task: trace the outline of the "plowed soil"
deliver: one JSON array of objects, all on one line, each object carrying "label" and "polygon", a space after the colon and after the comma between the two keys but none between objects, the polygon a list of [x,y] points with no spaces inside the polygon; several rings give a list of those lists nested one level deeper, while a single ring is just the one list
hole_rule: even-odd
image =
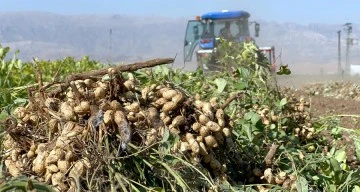
[{"label": "plowed soil", "polygon": [[[279,86],[283,88],[288,87],[293,89],[294,94],[298,97],[303,96],[311,102],[311,111],[312,117],[324,117],[334,115],[350,115],[355,116],[360,115],[360,102],[352,99],[341,99],[320,95],[312,95],[308,94],[304,86],[313,83],[323,83],[325,84],[331,81],[340,82],[351,82],[355,83],[360,84],[360,77],[344,77],[344,78],[337,76],[322,76],[318,75],[316,76],[295,76],[297,75],[291,76],[280,76],[278,79]],[[354,117],[341,117],[341,126],[347,128],[360,129],[360,118]]]},{"label": "plowed soil", "polygon": [[[334,115],[348,115],[355,116],[360,115],[360,102],[355,100],[347,99],[338,99],[330,97],[323,96],[317,95],[318,96],[313,96],[306,94],[303,90],[293,91],[299,97],[302,95],[307,97],[311,103],[311,111],[312,117],[320,117],[318,118]],[[345,128],[360,129],[360,118],[354,117],[340,117],[341,122],[340,125]]]}]

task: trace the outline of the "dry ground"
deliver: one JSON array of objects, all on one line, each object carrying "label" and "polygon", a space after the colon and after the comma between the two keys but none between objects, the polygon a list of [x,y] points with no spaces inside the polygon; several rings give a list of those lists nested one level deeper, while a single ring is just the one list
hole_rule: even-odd
[{"label": "dry ground", "polygon": [[[360,101],[356,101],[351,99],[338,99],[331,97],[327,97],[319,95],[314,96],[307,94],[303,86],[313,83],[327,83],[331,81],[342,82],[352,82],[360,85],[360,77],[356,76],[352,76],[342,77],[338,75],[291,75],[289,76],[278,76],[278,84],[282,87],[289,87],[294,89],[296,91],[294,93],[299,96],[302,95],[311,101],[311,110],[313,117],[333,115],[360,115]],[[350,128],[360,129],[360,118],[351,118],[347,117],[341,119],[341,125],[345,127]]]}]

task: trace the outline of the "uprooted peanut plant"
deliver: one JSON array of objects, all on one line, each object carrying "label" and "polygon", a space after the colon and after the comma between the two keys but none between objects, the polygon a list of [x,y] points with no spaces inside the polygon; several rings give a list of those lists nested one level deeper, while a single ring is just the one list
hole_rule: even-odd
[{"label": "uprooted peanut plant", "polygon": [[[42,68],[38,61],[33,62],[34,74],[37,78],[27,90],[28,96],[24,104],[13,108],[0,124],[3,130],[2,143],[2,190],[18,188],[64,191],[238,191],[297,190],[338,191],[359,190],[360,173],[357,168],[360,154],[358,137],[353,133],[351,145],[347,146],[337,145],[337,141],[341,140],[341,132],[338,128],[336,119],[317,119],[311,116],[311,104],[306,97],[295,98],[289,90],[281,92],[276,83],[276,78],[270,71],[267,63],[253,44],[236,45],[225,42],[219,51],[223,56],[218,65],[227,66],[228,71],[212,73],[204,73],[200,68],[194,72],[186,72],[172,69],[164,65],[174,61],[170,59],[157,59],[130,65],[108,67],[79,74],[68,74],[60,81],[44,81]],[[352,153],[347,153],[351,147],[356,150]]]}]

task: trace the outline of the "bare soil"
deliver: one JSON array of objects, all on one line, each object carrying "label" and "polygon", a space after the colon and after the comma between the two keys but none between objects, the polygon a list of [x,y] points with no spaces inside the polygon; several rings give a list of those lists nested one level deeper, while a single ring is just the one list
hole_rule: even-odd
[{"label": "bare soil", "polygon": [[[315,96],[311,96],[307,94],[302,90],[294,91],[295,95],[299,97],[302,95],[307,97],[311,104],[311,113],[312,117],[322,117],[334,115],[354,115],[352,116],[360,115],[360,102],[355,100],[347,99],[338,99],[330,97],[322,96],[319,95]],[[360,118],[354,117],[340,117],[341,121],[340,125],[343,127],[348,128],[356,129],[360,128]]]},{"label": "bare soil", "polygon": [[[352,99],[338,99],[333,97],[329,97],[320,95],[309,95],[306,91],[304,86],[312,83],[329,83],[330,81],[341,82],[351,82],[355,83],[360,84],[360,77],[341,77],[337,75],[292,75],[288,76],[278,76],[278,83],[282,89],[283,88],[288,87],[293,89],[294,93],[297,97],[304,96],[307,100],[311,102],[311,113],[313,117],[321,117],[335,115],[360,115],[360,102]],[[341,117],[341,126],[348,128],[360,129],[360,118],[354,117]]]}]

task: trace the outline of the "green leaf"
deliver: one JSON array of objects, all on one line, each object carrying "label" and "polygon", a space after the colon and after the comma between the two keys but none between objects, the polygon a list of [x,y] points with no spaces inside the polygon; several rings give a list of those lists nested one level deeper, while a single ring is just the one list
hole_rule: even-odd
[{"label": "green leaf", "polygon": [[18,69],[22,69],[23,65],[22,61],[19,59],[18,58],[16,65],[16,66]]},{"label": "green leaf", "polygon": [[303,177],[298,177],[297,181],[296,182],[296,187],[298,192],[308,192],[309,190],[308,185],[308,181]]},{"label": "green leaf", "polygon": [[169,137],[170,137],[170,133],[168,129],[165,129],[164,135],[163,136],[163,140],[162,138],[161,143],[168,141]]},{"label": "green leaf", "polygon": [[5,70],[6,66],[7,67],[6,63],[7,64],[5,60],[1,60],[1,65],[2,63],[1,68],[1,70]]},{"label": "green leaf", "polygon": [[217,86],[217,91],[218,93],[222,93],[225,88],[227,84],[227,81],[225,79],[221,78],[218,78],[214,80],[214,82]]},{"label": "green leaf", "polygon": [[285,98],[281,99],[281,100],[279,104],[280,106],[279,107],[281,108],[287,104],[287,100],[288,99]]},{"label": "green leaf", "polygon": [[315,182],[316,181],[320,179],[319,176],[315,175],[316,176],[312,176],[312,178]]},{"label": "green leaf", "polygon": [[285,131],[281,130],[279,131],[279,135],[282,139],[283,138],[287,137],[287,133],[286,135]]},{"label": "green leaf", "polygon": [[335,179],[335,184],[339,184],[343,183],[344,178],[343,174],[344,176],[344,172],[340,171],[336,172],[335,171],[334,177],[335,177],[334,181]]},{"label": "green leaf", "polygon": [[356,156],[359,161],[360,159],[360,141],[358,140],[354,140],[355,150]]},{"label": "green leaf", "polygon": [[331,129],[331,134],[334,135],[339,135],[341,133],[341,129],[338,128],[340,127],[336,127]]},{"label": "green leaf", "polygon": [[260,120],[260,118],[259,114],[256,113],[252,111],[249,112],[248,112],[244,115],[244,119],[248,121],[250,120],[252,124],[256,125],[255,124]]},{"label": "green leaf", "polygon": [[245,121],[246,120],[250,120],[255,113],[256,112],[251,111],[249,112],[247,112],[244,116]]},{"label": "green leaf", "polygon": [[174,76],[173,79],[174,82],[178,84],[183,82],[181,78],[178,76]]},{"label": "green leaf", "polygon": [[249,124],[244,124],[243,123],[242,128],[245,132],[250,142],[254,141],[253,140],[252,126]]},{"label": "green leaf", "polygon": [[346,153],[344,148],[341,149],[335,152],[335,158],[339,163],[343,162],[344,164],[346,161]]},{"label": "green leaf", "polygon": [[168,140],[172,142],[170,143],[176,144],[178,141],[179,143],[180,137],[177,135],[171,134],[170,133],[169,138]]},{"label": "green leaf", "polygon": [[331,157],[330,161],[333,171],[338,172],[342,170],[340,166],[340,164],[336,159],[332,158]]},{"label": "green leaf", "polygon": [[161,192],[165,192],[165,189],[161,187],[156,187],[151,189],[152,191]]},{"label": "green leaf", "polygon": [[336,148],[334,147],[332,147],[329,152],[330,155],[334,155],[335,153]]},{"label": "green leaf", "polygon": [[[2,120],[7,119],[5,118],[9,115],[5,112],[5,110],[1,111],[0,112],[0,120]],[[0,165],[0,167],[1,167],[1,166]],[[1,172],[0,174],[1,175]],[[0,177],[1,179],[1,176]]]},{"label": "green leaf", "polygon": [[167,76],[169,75],[170,71],[170,69],[166,66],[163,65],[155,67],[154,73],[158,75]]},{"label": "green leaf", "polygon": [[279,71],[277,71],[277,74],[280,75],[290,75],[291,73],[291,71],[288,67],[288,65],[281,65],[279,69]]},{"label": "green leaf", "polygon": [[27,99],[23,98],[18,98],[14,100],[14,104],[25,104],[27,101]]},{"label": "green leaf", "polygon": [[247,88],[247,83],[243,82],[237,82],[239,83],[235,83],[234,86],[236,90],[245,90],[243,89]]},{"label": "green leaf", "polygon": [[291,74],[291,70],[290,69],[286,69],[284,73],[286,75],[290,75]]},{"label": "green leaf", "polygon": [[260,115],[256,113],[254,113],[251,119],[252,124],[255,125],[260,119]]},{"label": "green leaf", "polygon": [[238,72],[239,76],[245,79],[248,79],[250,75],[250,73],[248,69],[243,67],[241,67],[237,69],[237,74]]}]

